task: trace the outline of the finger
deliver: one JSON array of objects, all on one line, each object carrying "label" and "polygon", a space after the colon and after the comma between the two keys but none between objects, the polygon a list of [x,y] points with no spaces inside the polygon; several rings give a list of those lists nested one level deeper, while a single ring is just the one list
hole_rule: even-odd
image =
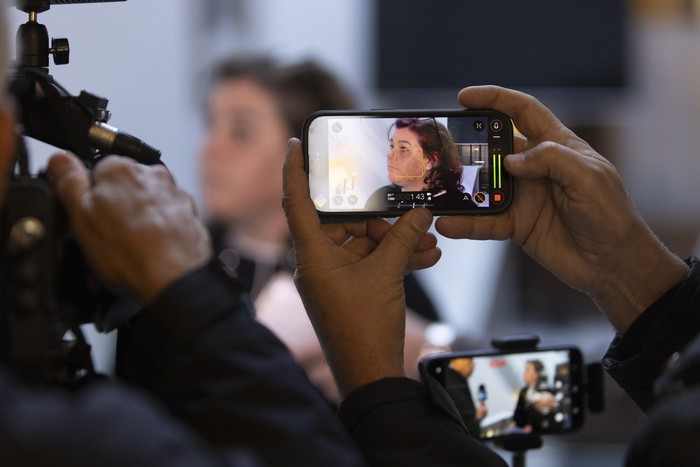
[{"label": "finger", "polygon": [[332,240],[334,244],[339,245],[343,245],[352,235],[345,229],[344,224],[340,223],[321,223],[321,228],[326,235]]},{"label": "finger", "polygon": [[123,167],[127,166],[128,164],[132,164],[136,165],[136,163],[132,160],[122,156],[110,155],[99,160],[99,161],[94,167],[92,173],[93,180],[97,181],[104,177],[108,177],[116,171]]},{"label": "finger", "polygon": [[486,240],[506,240],[511,238],[512,234],[512,222],[510,222],[510,210],[503,213],[487,216],[447,216],[438,218],[435,223],[435,227],[438,233],[448,238],[459,239]]},{"label": "finger", "polygon": [[[384,219],[380,218],[368,219],[367,223],[366,235],[379,244],[386,234],[392,227],[392,225]],[[421,238],[416,248],[417,251],[427,250],[433,248],[437,245],[437,238],[433,234],[426,232]],[[354,236],[359,234],[351,232]]]},{"label": "finger", "polygon": [[579,152],[554,142],[546,141],[522,152],[507,156],[504,163],[507,170],[516,177],[532,179],[547,178],[565,188],[577,183],[581,185],[581,179],[588,174],[598,175],[598,171],[591,171],[590,163],[611,165],[606,160],[591,150],[589,154],[583,155]]},{"label": "finger", "polygon": [[177,186],[171,172],[165,167],[161,165],[147,166],[136,163],[133,159],[114,155],[110,155],[100,160],[93,169],[92,178],[94,185],[99,185],[103,182],[116,182],[121,186],[127,186],[132,185],[127,189],[141,190],[148,188],[155,190],[170,190]]},{"label": "finger", "polygon": [[310,196],[307,177],[303,163],[303,157],[300,141],[295,138],[290,139],[283,169],[283,198],[282,203],[290,230],[295,242],[315,239],[320,240],[319,236],[315,234],[322,232],[319,218]]},{"label": "finger", "polygon": [[539,141],[550,140],[565,144],[567,140],[573,133],[561,124],[554,114],[534,97],[517,91],[495,86],[476,86],[462,89],[459,93],[458,98],[460,104],[468,108],[486,108],[501,111],[511,118],[520,132],[529,139],[533,139]]},{"label": "finger", "polygon": [[540,184],[527,184],[527,192],[523,192],[518,189],[526,184],[526,179],[534,181],[540,179],[552,182],[566,192],[569,200],[584,200],[590,197],[590,193],[612,189],[622,193],[624,190],[619,181],[619,177],[609,177],[601,184],[601,174],[609,173],[613,175],[616,171],[609,162],[589,148],[590,154],[584,154],[562,145],[550,141],[546,141],[522,152],[506,156],[504,164],[509,173],[517,177],[516,198],[512,208],[493,216],[457,216],[440,218],[436,222],[436,231],[449,238],[465,238],[477,240],[493,239],[493,240],[518,239],[513,238],[515,217],[524,211],[514,208],[520,201],[546,185]]},{"label": "finger", "polygon": [[[432,223],[432,215],[428,209],[418,208],[409,211],[402,215],[399,219],[386,234],[375,251],[375,258],[382,263],[385,267],[394,268],[402,273],[408,269],[410,259],[414,255],[419,244]],[[425,254],[422,256],[431,256]]]},{"label": "finger", "polygon": [[524,137],[518,134],[514,135],[514,152],[520,152],[524,150],[527,142],[527,139]]},{"label": "finger", "polygon": [[350,237],[343,245],[344,249],[359,258],[364,258],[368,256],[375,250],[378,243],[368,237]]},{"label": "finger", "polygon": [[416,251],[409,259],[405,272],[407,273],[411,271],[429,268],[435,265],[441,257],[441,250],[435,246],[431,247],[433,248]]},{"label": "finger", "polygon": [[[392,225],[384,219],[378,218],[372,218],[360,224],[344,224],[345,228],[343,228],[339,225],[335,225],[346,236],[342,247],[360,257],[365,257],[372,253],[388,232],[392,229]],[[433,234],[426,231],[420,238],[413,254],[409,260],[408,270],[421,269],[432,266],[439,260],[441,253],[437,246],[437,237]],[[359,225],[366,226],[366,229],[359,228]],[[342,244],[337,241],[336,244]]]},{"label": "finger", "polygon": [[437,238],[434,234],[430,233],[426,233],[421,239],[417,247],[416,246],[416,251],[418,252],[431,249],[437,247]]},{"label": "finger", "polygon": [[60,153],[51,157],[48,163],[47,170],[47,175],[49,180],[53,185],[59,199],[71,218],[74,219],[79,211],[79,207],[83,196],[89,192],[91,185],[87,170],[77,157],[66,153]]}]

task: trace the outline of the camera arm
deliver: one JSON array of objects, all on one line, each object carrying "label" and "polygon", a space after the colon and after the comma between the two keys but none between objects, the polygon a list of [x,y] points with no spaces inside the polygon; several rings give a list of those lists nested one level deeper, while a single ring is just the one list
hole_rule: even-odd
[{"label": "camera arm", "polygon": [[160,163],[160,151],[132,136],[106,124],[110,114],[106,107],[109,100],[84,91],[76,97],[69,94],[47,74],[34,68],[24,68],[18,70],[11,78],[10,90],[20,104],[24,135],[75,153],[88,167],[92,167],[99,159],[101,155],[114,154],[130,157],[140,163],[150,165]]},{"label": "camera arm", "polygon": [[44,0],[17,0],[17,8],[29,14],[29,20],[18,27],[17,36],[16,71],[10,78],[10,90],[20,104],[22,129],[25,135],[77,154],[89,168],[96,162],[100,155],[115,154],[130,157],[140,163],[151,165],[160,163],[160,151],[144,143],[137,138],[108,125],[111,114],[107,109],[108,100],[85,91],[76,97],[71,95],[53,79],[48,70],[49,55],[53,55],[55,65],[67,64],[69,60],[69,45],[67,39],[52,39],[52,47],[49,47],[48,32],[45,26],[38,22],[38,13],[48,10],[51,3],[95,3],[95,0],[76,1]]}]

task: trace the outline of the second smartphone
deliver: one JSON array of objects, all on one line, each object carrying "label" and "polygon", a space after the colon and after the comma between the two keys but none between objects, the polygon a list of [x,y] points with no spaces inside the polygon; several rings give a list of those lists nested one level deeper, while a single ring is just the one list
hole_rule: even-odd
[{"label": "second smartphone", "polygon": [[311,196],[321,217],[396,217],[412,207],[427,207],[437,215],[474,214],[491,214],[501,212],[511,204],[514,194],[512,177],[503,166],[503,157],[513,152],[513,129],[510,119],[502,113],[491,110],[463,110],[327,111],[314,113],[306,121],[302,138]]},{"label": "second smartphone", "polygon": [[552,347],[534,349],[469,351],[429,355],[420,361],[424,371],[444,386],[472,435],[485,440],[500,439],[532,434],[560,434],[577,430],[584,424],[584,376],[585,368],[580,350],[572,346]]}]

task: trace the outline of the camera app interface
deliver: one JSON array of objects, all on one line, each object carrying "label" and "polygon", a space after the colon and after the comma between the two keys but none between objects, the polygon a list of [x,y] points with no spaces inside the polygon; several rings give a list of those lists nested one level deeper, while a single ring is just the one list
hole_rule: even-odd
[{"label": "camera app interface", "polygon": [[323,116],[315,118],[309,125],[308,138],[308,165],[311,196],[318,210],[325,212],[369,211],[373,212],[398,211],[419,206],[448,211],[476,210],[499,206],[506,202],[510,192],[502,162],[511,144],[511,135],[502,118],[485,114],[478,116],[423,116],[397,117],[357,116]]},{"label": "camera app interface", "polygon": [[499,355],[451,358],[434,369],[434,373],[442,382],[459,411],[471,434],[481,438],[490,438],[527,433],[552,433],[568,431],[574,427],[574,416],[581,410],[574,402],[578,387],[571,377],[572,366],[568,349],[552,351]]}]

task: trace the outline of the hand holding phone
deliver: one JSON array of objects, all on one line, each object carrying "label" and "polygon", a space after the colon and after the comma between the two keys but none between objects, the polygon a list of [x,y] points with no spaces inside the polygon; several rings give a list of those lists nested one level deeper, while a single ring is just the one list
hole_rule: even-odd
[{"label": "hand holding phone", "polygon": [[305,164],[309,179],[310,194],[321,217],[395,217],[413,207],[427,207],[437,215],[472,214],[491,214],[501,212],[509,206],[513,198],[513,179],[503,168],[503,158],[513,151],[513,128],[509,118],[502,113],[490,110],[396,110],[392,111],[324,111],[313,114],[306,121],[303,133]]}]

